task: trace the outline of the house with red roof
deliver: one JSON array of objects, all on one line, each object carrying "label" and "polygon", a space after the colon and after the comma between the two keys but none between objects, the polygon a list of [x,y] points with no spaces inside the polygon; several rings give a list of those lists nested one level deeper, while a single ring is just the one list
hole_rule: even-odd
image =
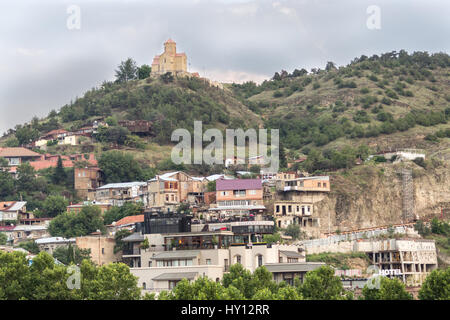
[{"label": "house with red roof", "polygon": [[7,160],[9,166],[18,166],[23,163],[29,161],[37,160],[41,158],[41,154],[37,153],[26,148],[20,147],[11,147],[1,148],[0,146],[0,158],[3,158]]}]

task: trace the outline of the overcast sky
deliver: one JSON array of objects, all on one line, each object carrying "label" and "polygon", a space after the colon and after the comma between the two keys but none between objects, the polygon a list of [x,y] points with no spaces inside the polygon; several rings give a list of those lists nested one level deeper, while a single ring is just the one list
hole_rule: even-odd
[{"label": "overcast sky", "polygon": [[[318,67],[323,68],[328,60],[344,66],[356,57],[403,49],[409,51],[448,52],[450,43],[450,0],[388,0],[384,1],[348,0],[292,0],[282,1],[206,0],[154,1],[126,0],[44,1],[26,0],[2,1],[0,3],[0,134],[20,123],[29,122],[34,115],[44,117],[50,110],[59,108],[103,81],[114,79],[114,70],[121,61],[131,56],[139,65],[151,64],[153,57],[163,51],[163,42],[169,38],[176,41],[178,50],[187,54],[189,71],[198,71],[200,75],[224,82],[261,81],[272,76],[275,71]],[[77,25],[73,10],[68,13],[70,5],[76,5],[80,10],[80,28],[68,28]],[[379,8],[380,28],[376,28],[377,12],[367,8],[373,5]]]}]

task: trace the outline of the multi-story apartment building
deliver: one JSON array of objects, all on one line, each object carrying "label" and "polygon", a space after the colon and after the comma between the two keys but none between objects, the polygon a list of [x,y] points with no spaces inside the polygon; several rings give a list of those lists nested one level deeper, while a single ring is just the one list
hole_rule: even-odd
[{"label": "multi-story apartment building", "polygon": [[124,183],[113,183],[102,186],[96,189],[95,201],[104,203],[108,203],[115,206],[122,206],[126,202],[134,202],[136,203],[141,202],[145,207],[147,204],[148,195],[147,188],[147,182],[126,182]]},{"label": "multi-story apartment building", "polygon": [[291,179],[287,176],[282,175],[276,183],[276,198],[274,202],[274,216],[278,227],[285,228],[291,224],[298,224],[305,229],[312,228],[310,229],[318,228],[320,223],[319,219],[314,216],[314,204],[319,201],[323,200],[326,195],[330,190],[330,181],[328,176],[304,177]]},{"label": "multi-story apartment building", "polygon": [[[217,229],[210,225],[200,231],[196,230],[195,225],[191,224],[189,216],[171,214],[153,213],[149,211],[144,214],[144,224],[136,224],[136,232],[122,240],[127,244],[122,253],[122,258],[131,268],[131,272],[138,277],[138,283],[146,291],[158,293],[163,290],[172,290],[181,279],[194,280],[201,276],[206,276],[217,281],[221,280],[224,273],[228,272],[232,264],[241,263],[248,270],[252,271],[261,266],[266,266],[269,270],[274,269],[274,280],[279,281],[293,279],[293,275],[302,279],[306,272],[322,265],[315,263],[306,263],[301,247],[294,245],[284,245],[260,243],[240,243],[244,238],[239,233],[223,227]],[[143,247],[144,241],[148,242],[149,247]]]},{"label": "multi-story apartment building", "polygon": [[76,244],[78,248],[83,249],[90,249],[90,257],[93,262],[98,265],[102,265],[114,262],[120,261],[120,252],[114,253],[114,248],[116,243],[114,237],[102,235],[100,232],[95,232],[90,235],[76,238]]},{"label": "multi-story apartment building", "polygon": [[266,209],[263,203],[263,189],[261,179],[220,179],[216,181],[216,202],[217,206],[210,209],[210,211],[215,211],[219,213],[220,217],[237,216],[247,216],[251,215],[262,214]]},{"label": "multi-story apartment building", "polygon": [[193,203],[191,204],[199,203],[204,201],[204,194],[208,180],[202,177],[192,177],[185,173],[180,171],[176,171],[158,175],[154,178],[148,181],[148,205],[152,208],[157,208],[162,210],[169,209],[173,211],[180,203],[184,202]]},{"label": "multi-story apartment building", "polygon": [[81,168],[74,168],[74,187],[76,191],[78,196],[86,200],[91,201],[95,199],[96,189],[102,186],[104,181],[102,171],[96,166],[88,166]]},{"label": "multi-story apartment building", "polygon": [[414,286],[421,285],[428,274],[438,266],[436,249],[434,240],[409,238],[402,239],[374,240],[361,240],[355,243],[354,251],[365,252],[372,261],[373,265],[377,266],[383,275],[390,277],[398,277],[408,286]]}]

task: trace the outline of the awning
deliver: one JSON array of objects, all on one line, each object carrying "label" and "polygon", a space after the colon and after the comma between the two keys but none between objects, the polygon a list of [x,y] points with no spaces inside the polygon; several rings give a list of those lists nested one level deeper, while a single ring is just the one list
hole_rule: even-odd
[{"label": "awning", "polygon": [[177,280],[181,280],[185,278],[189,280],[193,280],[198,273],[196,272],[180,272],[176,273],[165,273],[161,274],[151,280],[156,281],[160,281]]}]

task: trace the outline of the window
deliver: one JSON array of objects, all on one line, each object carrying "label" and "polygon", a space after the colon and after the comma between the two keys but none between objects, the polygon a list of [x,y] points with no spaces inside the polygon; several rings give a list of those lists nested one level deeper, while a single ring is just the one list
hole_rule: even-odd
[{"label": "window", "polygon": [[146,284],[147,283],[143,282],[142,286],[145,291],[146,289]]},{"label": "window", "polygon": [[169,288],[170,290],[174,289],[176,285],[178,282],[178,281],[173,280],[169,280]]},{"label": "window", "polygon": [[257,256],[258,260],[258,267],[262,266],[263,262],[263,256],[261,255],[259,255]]},{"label": "window", "polygon": [[9,165],[19,165],[20,163],[20,162],[19,158],[10,158],[8,159],[9,161]]},{"label": "window", "polygon": [[249,194],[252,195],[256,195],[256,190],[249,190]]},{"label": "window", "polygon": [[324,188],[328,186],[327,185],[324,181],[323,186]]},{"label": "window", "polygon": [[241,256],[240,255],[236,255],[236,263],[241,263]]},{"label": "window", "polygon": [[318,187],[321,187],[321,183],[319,181],[318,183]]},{"label": "window", "polygon": [[152,261],[149,261],[148,263],[148,267],[152,267]]},{"label": "window", "polygon": [[211,265],[211,259],[206,259],[206,265]]},{"label": "window", "polygon": [[276,206],[276,212],[279,213],[280,212],[280,208],[279,207],[281,206],[277,205]]},{"label": "window", "polygon": [[102,250],[102,254],[105,254],[105,251],[103,247]]}]

